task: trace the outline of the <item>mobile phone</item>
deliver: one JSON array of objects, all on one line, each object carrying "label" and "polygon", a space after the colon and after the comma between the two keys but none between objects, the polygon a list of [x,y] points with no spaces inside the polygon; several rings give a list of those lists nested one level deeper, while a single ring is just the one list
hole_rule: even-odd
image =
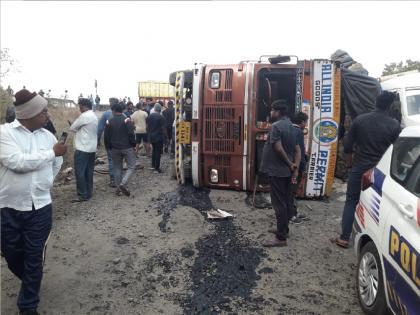
[{"label": "mobile phone", "polygon": [[59,141],[64,144],[65,144],[68,134],[67,132],[63,132],[61,135],[60,139]]}]

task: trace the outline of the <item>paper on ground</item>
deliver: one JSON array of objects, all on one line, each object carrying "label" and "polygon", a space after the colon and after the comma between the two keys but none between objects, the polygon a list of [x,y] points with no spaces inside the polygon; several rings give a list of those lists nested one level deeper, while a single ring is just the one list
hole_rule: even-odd
[{"label": "paper on ground", "polygon": [[233,215],[227,212],[220,209],[216,209],[218,210],[211,210],[207,212],[207,215],[208,219],[222,219],[230,217],[233,217]]}]

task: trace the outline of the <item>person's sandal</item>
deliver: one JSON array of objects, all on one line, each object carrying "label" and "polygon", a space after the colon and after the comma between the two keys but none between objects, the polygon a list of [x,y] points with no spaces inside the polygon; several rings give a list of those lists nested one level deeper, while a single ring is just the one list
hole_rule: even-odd
[{"label": "person's sandal", "polygon": [[341,238],[338,237],[334,239],[335,244],[340,247],[345,249],[349,248],[349,242],[341,239]]}]

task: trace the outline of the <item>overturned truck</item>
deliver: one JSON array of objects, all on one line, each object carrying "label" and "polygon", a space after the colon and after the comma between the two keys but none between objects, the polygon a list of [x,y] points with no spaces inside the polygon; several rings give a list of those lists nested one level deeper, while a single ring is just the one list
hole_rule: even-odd
[{"label": "overturned truck", "polygon": [[[336,62],[329,60],[299,60],[294,56],[263,56],[257,61],[244,61],[237,64],[223,65],[196,65],[195,69],[175,72],[170,74],[169,83],[175,86],[176,120],[176,148],[175,169],[179,184],[190,180],[197,187],[232,189],[248,191],[263,190],[268,189],[258,172],[262,156],[262,150],[271,126],[270,119],[270,107],[272,102],[278,99],[286,100],[291,114],[300,111],[305,112],[309,117],[305,135],[306,154],[308,158],[305,175],[300,183],[300,196],[312,198],[327,196],[331,193],[336,166],[339,141],[344,132],[343,126],[347,115],[354,116],[364,111],[369,111],[378,92],[375,84],[371,84],[372,90],[361,96],[351,86],[346,93],[342,93],[342,77],[345,71],[349,71]],[[369,99],[368,104],[361,104],[360,97]]]}]

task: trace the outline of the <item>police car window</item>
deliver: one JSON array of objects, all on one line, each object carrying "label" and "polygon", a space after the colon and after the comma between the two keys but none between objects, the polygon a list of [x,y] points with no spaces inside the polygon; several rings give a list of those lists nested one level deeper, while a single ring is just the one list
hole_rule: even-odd
[{"label": "police car window", "polygon": [[399,138],[394,145],[392,157],[391,168],[391,177],[399,183],[404,186],[406,186],[408,180],[414,168],[418,169],[417,164],[419,164],[420,158],[420,138]]},{"label": "police car window", "polygon": [[420,197],[420,160],[418,160],[407,182],[406,189]]}]

